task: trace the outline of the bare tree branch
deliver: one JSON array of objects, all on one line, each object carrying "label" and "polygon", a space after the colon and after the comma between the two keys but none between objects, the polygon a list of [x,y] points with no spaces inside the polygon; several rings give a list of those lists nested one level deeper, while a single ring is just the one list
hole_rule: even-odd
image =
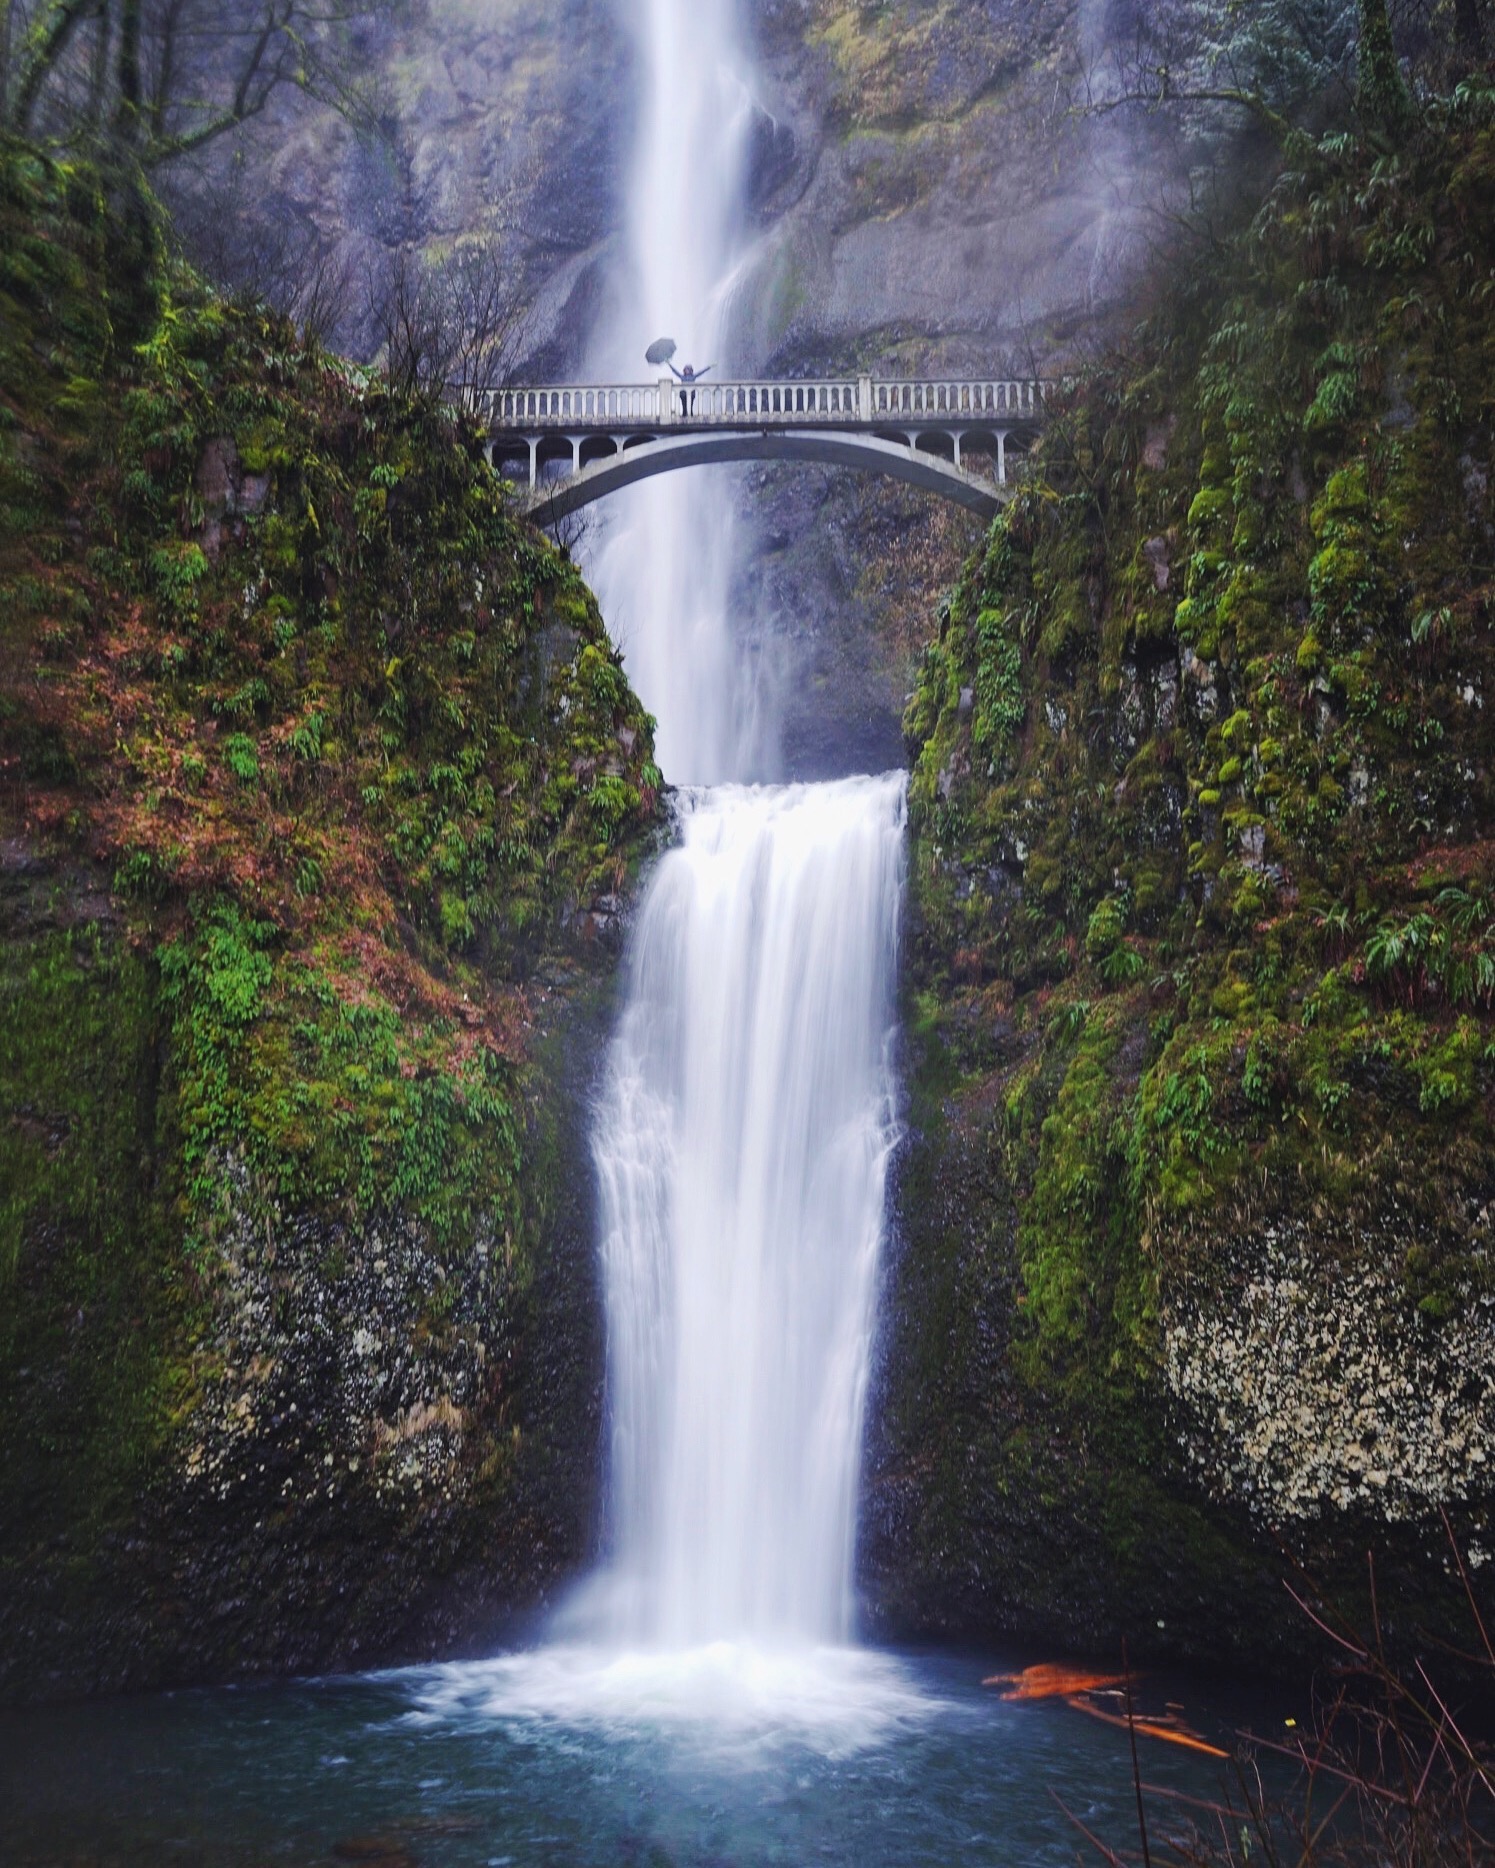
[{"label": "bare tree branch", "polygon": [[429,263],[404,248],[393,259],[377,311],[386,380],[401,393],[470,401],[477,391],[502,384],[513,370],[524,341],[528,317],[496,239],[464,241],[443,258]]},{"label": "bare tree branch", "polygon": [[[390,4],[392,0],[351,0],[322,6],[314,0],[42,0],[19,46],[13,44],[17,23],[26,20],[25,0],[0,0],[0,127],[64,142],[110,136],[144,168],[154,168],[204,147],[262,113],[281,89],[300,89],[355,119],[366,109],[365,83],[351,68],[342,29]],[[80,50],[80,28],[92,21],[96,27],[90,46]]]},{"label": "bare tree branch", "polygon": [[28,33],[23,48],[21,74],[11,115],[14,126],[22,135],[29,132],[40,95],[66,52],[78,25],[108,0],[55,0]]}]

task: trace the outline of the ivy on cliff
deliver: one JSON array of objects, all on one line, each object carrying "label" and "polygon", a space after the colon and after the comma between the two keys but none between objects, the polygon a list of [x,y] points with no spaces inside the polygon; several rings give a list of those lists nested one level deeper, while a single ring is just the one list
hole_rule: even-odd
[{"label": "ivy on cliff", "polygon": [[575,568],[510,516],[475,435],[440,410],[393,394],[259,306],[223,303],[187,271],[163,266],[142,342],[115,315],[105,206],[94,177],[11,142],[0,151],[0,610],[5,616],[0,734],[9,830],[34,850],[101,866],[139,948],[157,972],[179,1108],[187,1226],[211,1232],[230,1157],[247,1163],[266,1202],[357,1218],[385,1206],[413,1215],[442,1243],[516,1224],[527,976],[593,925],[593,905],[616,895],[658,806],[651,730]]},{"label": "ivy on cliff", "polygon": [[[1411,1221],[1402,1271],[1407,1299],[1434,1325],[1487,1288],[1492,1273],[1474,1223],[1487,1194],[1495,1068],[1490,621],[1495,581],[1495,426],[1489,297],[1495,286],[1495,95],[1473,81],[1428,111],[1395,153],[1348,135],[1301,140],[1248,227],[1137,326],[1121,353],[1057,411],[1032,473],[950,602],[909,706],[921,982],[942,997],[971,1077],[994,1068],[1005,1087],[1007,1172],[1017,1193],[1028,1372],[1088,1382],[1146,1362],[1160,1283],[1221,1276],[1221,1235],[1290,1204],[1349,1215],[1389,1201]],[[997,1024],[1021,1035],[995,1066],[978,1033]]]}]

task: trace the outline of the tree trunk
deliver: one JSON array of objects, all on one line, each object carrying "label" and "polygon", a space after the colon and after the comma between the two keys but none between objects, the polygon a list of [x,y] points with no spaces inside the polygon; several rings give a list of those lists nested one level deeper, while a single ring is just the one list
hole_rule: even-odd
[{"label": "tree trunk", "polygon": [[1456,37],[1461,52],[1473,62],[1482,61],[1485,51],[1485,40],[1479,0],[1455,0],[1454,10]]},{"label": "tree trunk", "polygon": [[142,93],[140,52],[142,0],[122,0],[117,80],[118,96],[115,120],[115,133],[123,143],[133,145],[138,142],[141,130],[141,99]]},{"label": "tree trunk", "polygon": [[102,134],[107,123],[112,41],[112,13],[107,5],[100,5],[95,20],[95,36],[92,54],[88,115],[90,131]]},{"label": "tree trunk", "polygon": [[1368,126],[1375,130],[1392,131],[1404,126],[1412,114],[1412,102],[1396,56],[1386,0],[1359,0],[1360,24],[1356,101],[1358,110]]},{"label": "tree trunk", "polygon": [[14,128],[23,136],[28,134],[32,115],[44,86],[63,56],[78,24],[93,10],[96,0],[59,0],[28,37],[34,48],[18,76],[12,119]]}]

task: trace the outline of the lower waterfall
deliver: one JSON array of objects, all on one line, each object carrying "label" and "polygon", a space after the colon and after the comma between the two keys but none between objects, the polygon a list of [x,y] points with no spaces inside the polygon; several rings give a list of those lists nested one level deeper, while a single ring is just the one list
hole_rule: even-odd
[{"label": "lower waterfall", "polygon": [[895,1133],[890,1044],[903,863],[904,777],[899,774],[809,786],[721,787],[687,797],[680,844],[659,865],[633,939],[625,1010],[612,1048],[593,1146],[601,1192],[612,1433],[612,1635],[625,1641],[680,1649],[724,1638],[773,1644],[844,1641],[849,1635],[855,1503],[888,1161]]},{"label": "lower waterfall", "polygon": [[705,1743],[794,1737],[837,1756],[934,1714],[936,1706],[898,1659],[854,1644],[853,1571],[857,1496],[890,1158],[897,1136],[893,1047],[897,954],[904,882],[905,775],[898,773],[811,785],[714,787],[680,795],[680,839],[654,870],[630,943],[623,1009],[608,1056],[593,1129],[608,1337],[609,1547],[600,1566],[551,1625],[549,1643],[525,1652],[433,1670],[424,1706],[437,1719],[520,1719],[619,1733],[672,1728]]}]

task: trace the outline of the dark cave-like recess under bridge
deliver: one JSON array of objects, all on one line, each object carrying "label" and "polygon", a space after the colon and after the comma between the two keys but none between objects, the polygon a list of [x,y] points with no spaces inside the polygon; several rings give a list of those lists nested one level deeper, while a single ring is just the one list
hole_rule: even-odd
[{"label": "dark cave-like recess under bridge", "polygon": [[518,483],[520,510],[542,523],[562,519],[610,493],[655,475],[697,464],[771,460],[808,461],[882,473],[928,490],[990,518],[1012,493],[1012,470],[1043,423],[1047,384],[1035,380],[955,381],[887,380],[864,376],[828,381],[684,381],[668,378],[642,385],[582,384],[469,390],[461,398],[485,429],[490,463]]}]

